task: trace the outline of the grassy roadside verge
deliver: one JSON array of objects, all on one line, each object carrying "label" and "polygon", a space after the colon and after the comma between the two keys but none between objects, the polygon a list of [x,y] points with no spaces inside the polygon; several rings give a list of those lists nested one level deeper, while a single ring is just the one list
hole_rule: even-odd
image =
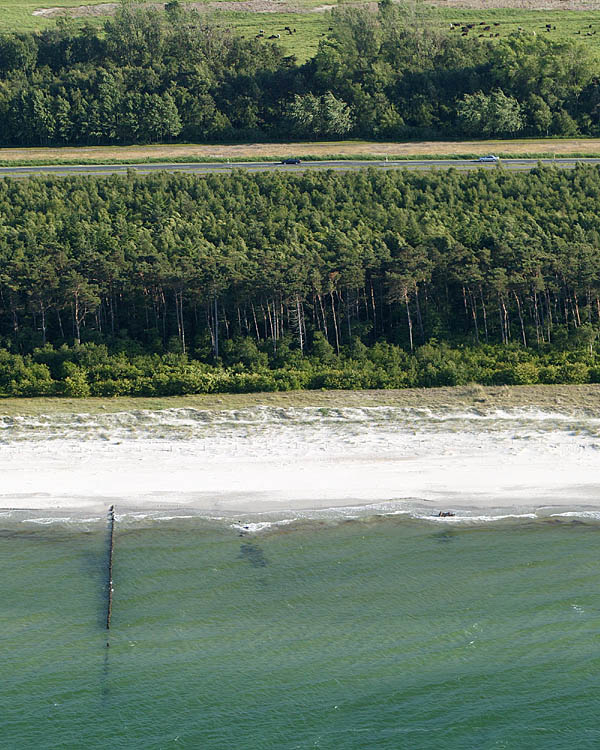
[{"label": "grassy roadside verge", "polygon": [[229,410],[261,405],[276,407],[318,407],[327,408],[392,406],[410,408],[450,409],[475,408],[484,411],[498,409],[528,407],[565,411],[584,410],[600,413],[600,384],[590,385],[544,385],[487,387],[476,385],[422,389],[347,391],[305,391],[241,394],[217,394],[148,398],[143,397],[91,398],[8,398],[0,400],[0,416],[33,416],[46,414],[93,413],[112,413],[129,410],[159,410],[173,408],[188,408],[210,410]]},{"label": "grassy roadside verge", "polygon": [[600,155],[600,139],[540,139],[468,141],[386,142],[353,141],[303,142],[252,144],[188,144],[136,146],[110,146],[43,148],[0,148],[0,166],[78,165],[176,163],[238,163],[251,161],[260,162],[277,161],[292,155],[306,161],[359,159],[364,160],[399,160],[472,159],[492,152],[504,158],[575,158],[596,157]]},{"label": "grassy roadside verge", "polygon": [[[14,161],[0,160],[0,167],[16,168],[21,167],[68,166],[116,166],[133,167],[146,164],[227,164],[270,163],[279,164],[281,160],[274,157],[257,157],[252,159],[241,157],[228,158],[220,157],[193,157],[155,158],[150,157],[133,161],[116,159],[70,159],[46,161],[37,159]],[[475,160],[479,159],[480,153],[460,154],[386,155],[359,154],[353,155],[342,154],[308,155],[299,154],[298,158],[305,162],[338,161],[408,162],[413,161],[434,161],[445,160],[452,161]],[[557,155],[551,152],[512,153],[496,152],[497,156],[504,159],[571,159],[600,158],[600,151],[591,153],[576,152]]]}]

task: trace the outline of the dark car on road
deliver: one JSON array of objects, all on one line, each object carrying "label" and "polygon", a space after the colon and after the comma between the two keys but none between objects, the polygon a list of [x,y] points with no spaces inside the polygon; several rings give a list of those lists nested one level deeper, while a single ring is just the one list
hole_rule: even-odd
[{"label": "dark car on road", "polygon": [[298,158],[290,158],[282,160],[281,164],[300,164],[301,160]]}]

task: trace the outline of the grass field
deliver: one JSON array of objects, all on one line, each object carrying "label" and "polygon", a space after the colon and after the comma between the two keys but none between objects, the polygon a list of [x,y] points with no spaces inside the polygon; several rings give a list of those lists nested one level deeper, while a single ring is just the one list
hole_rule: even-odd
[{"label": "grass field", "polygon": [[506,156],[515,156],[548,158],[566,156],[600,156],[600,139],[579,138],[575,139],[537,139],[470,141],[378,142],[362,141],[338,141],[244,144],[227,145],[165,144],[138,146],[106,146],[43,148],[0,148],[0,164],[8,166],[50,164],[102,164],[171,161],[232,161],[276,159],[293,155],[302,158],[328,159],[333,158],[467,158],[490,153]]},{"label": "grass field", "polygon": [[[488,0],[471,0],[439,0],[439,4],[425,3],[419,5],[418,17],[421,23],[447,30],[448,34],[459,34],[459,29],[450,30],[450,24],[475,24],[482,29],[485,24],[492,28],[487,34],[475,27],[470,33],[474,36],[501,38],[520,29],[557,39],[576,39],[587,45],[600,57],[600,0]],[[252,0],[201,2],[195,0],[192,5],[201,11],[209,14],[221,25],[247,37],[257,35],[262,28],[265,38],[273,34],[281,34],[277,41],[286,51],[303,61],[314,55],[320,41],[327,33],[330,21],[326,8],[333,7],[318,0]],[[5,0],[0,6],[0,32],[49,28],[54,25],[57,12],[74,16],[77,23],[101,23],[117,4],[89,0],[83,7],[81,0],[60,0],[56,3],[39,0]],[[33,15],[34,10],[55,8],[50,15]],[[297,32],[290,34],[285,31],[286,25]],[[545,30],[548,23],[551,27],[550,31]]]}]

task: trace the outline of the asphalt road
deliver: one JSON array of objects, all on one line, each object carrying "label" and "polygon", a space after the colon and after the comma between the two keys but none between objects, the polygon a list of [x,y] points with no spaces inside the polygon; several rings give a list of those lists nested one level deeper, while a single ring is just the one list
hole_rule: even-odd
[{"label": "asphalt road", "polygon": [[[162,163],[115,165],[59,165],[0,167],[0,176],[20,177],[53,174],[62,176],[78,174],[97,175],[126,174],[129,170],[141,175],[164,171],[174,173],[178,172],[203,175],[229,173],[233,170],[241,170],[251,172],[277,172],[292,173],[318,170],[353,171],[365,168],[425,170],[454,168],[458,170],[493,169],[497,168],[497,163],[480,162],[476,160],[453,160],[365,161],[342,160],[338,161],[309,161],[296,165],[285,165],[278,162],[194,163]],[[571,168],[578,164],[600,164],[600,158],[516,159],[502,159],[501,163],[504,169],[523,171],[534,167],[539,163],[565,168]]]}]

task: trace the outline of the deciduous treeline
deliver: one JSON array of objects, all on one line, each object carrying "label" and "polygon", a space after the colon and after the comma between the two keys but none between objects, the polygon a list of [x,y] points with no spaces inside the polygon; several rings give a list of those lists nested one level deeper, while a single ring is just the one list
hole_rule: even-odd
[{"label": "deciduous treeline", "polygon": [[24,145],[125,143],[178,140],[193,141],[353,135],[391,138],[490,135],[600,134],[600,65],[580,43],[557,42],[523,33],[492,41],[416,27],[399,6],[382,2],[379,13],[350,5],[333,12],[330,35],[321,42],[316,56],[301,66],[275,43],[238,37],[195,12],[188,12],[172,1],[164,14],[127,3],[100,30],[90,26],[76,27],[62,19],[55,29],[31,34],[7,34],[0,36],[0,143]]}]

